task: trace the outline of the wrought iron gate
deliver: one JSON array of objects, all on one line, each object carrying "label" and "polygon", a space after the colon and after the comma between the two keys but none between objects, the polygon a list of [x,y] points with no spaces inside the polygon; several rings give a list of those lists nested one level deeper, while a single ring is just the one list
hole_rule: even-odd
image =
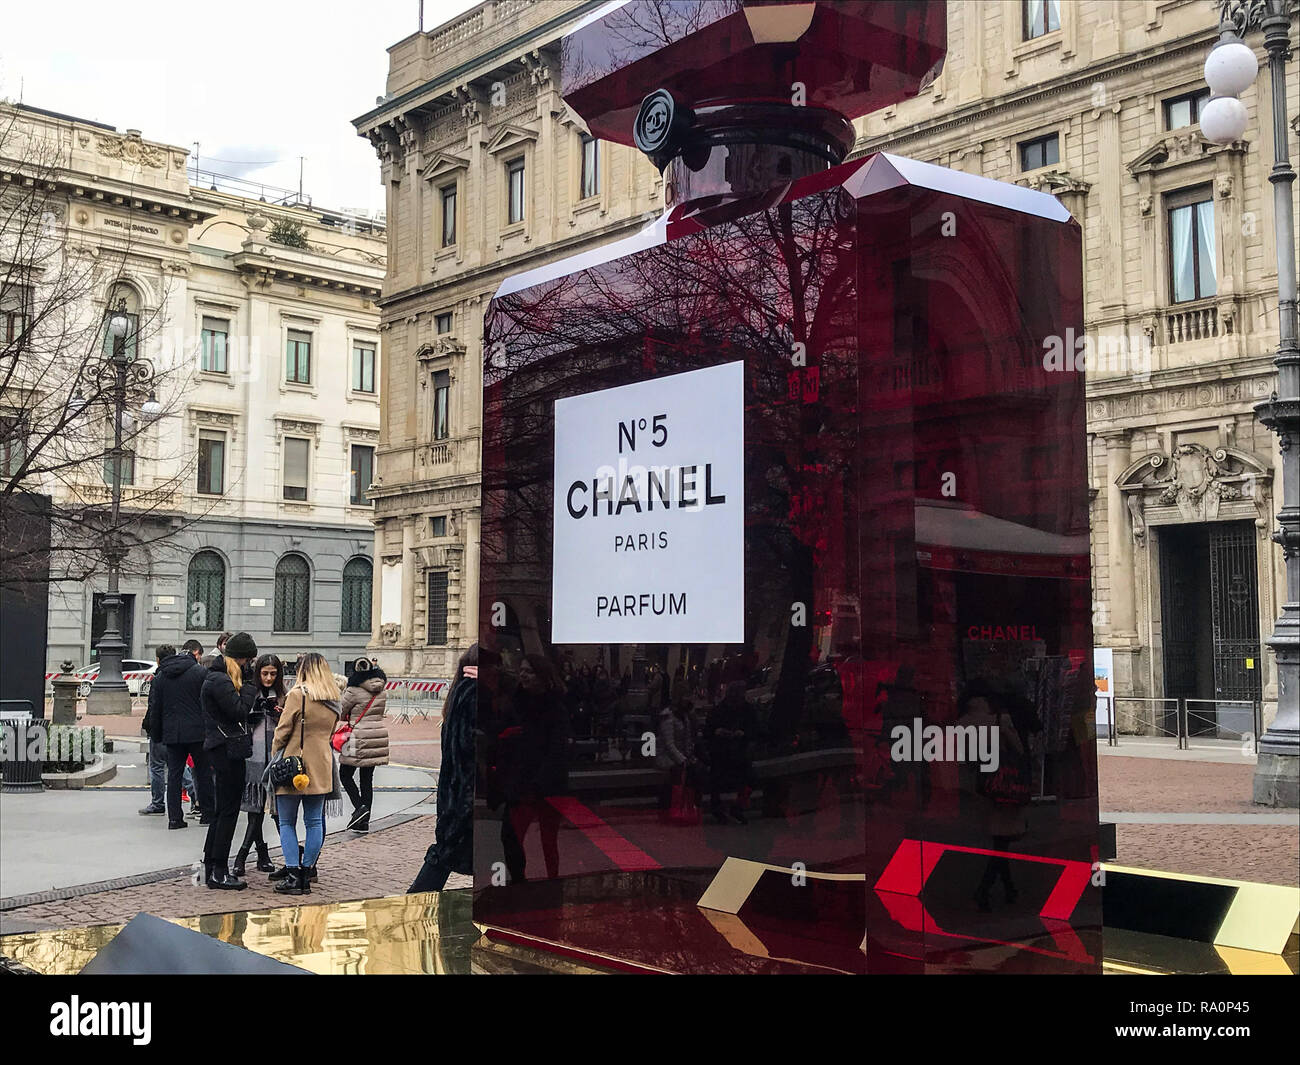
[{"label": "wrought iron gate", "polygon": [[1193,697],[1203,694],[1197,690],[1197,619],[1196,598],[1198,590],[1193,568],[1186,557],[1190,547],[1179,526],[1167,526],[1160,529],[1160,583],[1162,626],[1162,641],[1165,681],[1164,695],[1171,698]]},{"label": "wrought iron gate", "polygon": [[1212,522],[1209,527],[1210,577],[1212,603],[1214,670],[1216,698],[1220,700],[1258,700],[1261,696],[1261,653],[1256,558],[1256,540],[1253,522]]}]

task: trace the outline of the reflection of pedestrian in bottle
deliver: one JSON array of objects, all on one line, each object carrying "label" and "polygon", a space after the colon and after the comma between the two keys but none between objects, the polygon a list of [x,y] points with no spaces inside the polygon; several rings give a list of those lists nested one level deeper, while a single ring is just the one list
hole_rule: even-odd
[{"label": "reflection of pedestrian in bottle", "polygon": [[526,862],[524,843],[530,825],[537,820],[548,879],[559,876],[558,833],[561,814],[546,800],[567,791],[567,726],[557,671],[544,656],[529,654],[520,663],[517,688],[497,725],[497,770],[504,806],[501,834],[505,860],[511,883],[524,881]]},{"label": "reflection of pedestrian in bottle", "polygon": [[723,698],[707,716],[705,731],[709,747],[711,807],[714,818],[721,824],[727,823],[722,797],[723,792],[736,792],[729,808],[730,817],[738,824],[747,824],[744,812],[753,785],[750,746],[756,730],[755,717],[745,698],[744,682],[737,680],[727,684]]},{"label": "reflection of pedestrian in bottle", "polygon": [[1009,697],[994,685],[978,679],[967,686],[958,703],[958,720],[964,724],[997,731],[998,769],[985,774],[977,761],[963,763],[959,768],[965,805],[979,825],[992,850],[1003,853],[990,855],[973,896],[981,912],[991,911],[991,890],[995,882],[1002,882],[1006,903],[1014,903],[1019,895],[1013,881],[1011,862],[1004,854],[1027,832],[1026,810],[1030,794],[1030,771],[1027,741],[1017,728],[1009,707]]},{"label": "reflection of pedestrian in bottle", "polygon": [[690,700],[683,687],[673,705],[658,711],[654,764],[663,774],[660,792],[659,809],[665,812],[672,810],[673,791],[675,787],[685,789],[681,794],[684,808],[693,807],[695,794],[698,784],[698,763],[696,755],[696,738],[697,724]]}]

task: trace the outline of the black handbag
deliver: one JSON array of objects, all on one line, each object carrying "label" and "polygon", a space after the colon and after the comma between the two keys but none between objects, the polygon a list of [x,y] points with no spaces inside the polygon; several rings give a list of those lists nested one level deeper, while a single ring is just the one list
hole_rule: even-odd
[{"label": "black handbag", "polygon": [[[269,768],[270,779],[273,786],[278,787],[292,787],[294,778],[300,774],[305,775],[305,765],[301,756],[286,756],[282,754],[279,758],[272,762]],[[300,750],[305,750],[305,729],[306,701],[304,697],[300,714]]]},{"label": "black handbag", "polygon": [[246,760],[250,758],[253,752],[252,736],[245,728],[234,734],[229,734],[217,724],[218,730],[225,740],[226,753],[228,758],[234,760]]}]

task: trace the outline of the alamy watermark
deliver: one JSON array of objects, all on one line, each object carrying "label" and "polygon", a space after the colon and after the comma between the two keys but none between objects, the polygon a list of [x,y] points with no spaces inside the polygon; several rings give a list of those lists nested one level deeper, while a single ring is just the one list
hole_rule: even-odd
[{"label": "alamy watermark", "polygon": [[890,730],[891,748],[891,759],[896,762],[976,762],[983,773],[996,773],[1000,764],[1000,731],[997,725],[924,725],[922,719],[914,718],[912,724],[897,724]]},{"label": "alamy watermark", "polygon": [[1148,380],[1151,375],[1153,363],[1151,338],[1145,334],[1138,337],[1123,335],[1097,335],[1086,331],[1077,334],[1072,327],[1066,329],[1064,336],[1056,335],[1046,336],[1043,341],[1043,368],[1050,372],[1087,372],[1128,375],[1137,380]]}]

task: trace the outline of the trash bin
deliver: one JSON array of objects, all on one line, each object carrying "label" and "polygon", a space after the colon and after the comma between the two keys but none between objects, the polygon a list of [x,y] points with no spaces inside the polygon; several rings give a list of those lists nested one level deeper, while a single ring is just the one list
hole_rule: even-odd
[{"label": "trash bin", "polygon": [[[46,745],[44,740],[45,722],[35,717],[33,705],[28,700],[2,700],[0,704],[0,726],[6,733],[0,765],[0,787],[4,792],[39,791],[43,789],[41,772]],[[33,734],[38,729],[42,735],[38,741],[33,742]]]}]

